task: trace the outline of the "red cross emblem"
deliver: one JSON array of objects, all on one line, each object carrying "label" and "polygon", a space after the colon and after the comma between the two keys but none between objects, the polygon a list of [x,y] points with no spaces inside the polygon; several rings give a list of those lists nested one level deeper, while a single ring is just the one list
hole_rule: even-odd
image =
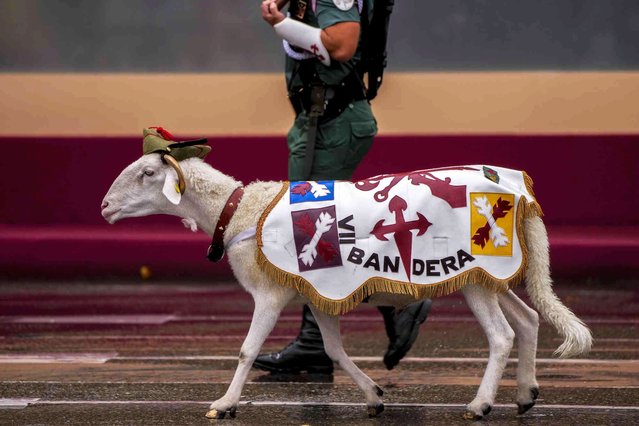
[{"label": "red cross emblem", "polygon": [[417,236],[423,235],[432,224],[420,213],[417,213],[418,219],[406,221],[403,213],[408,207],[406,201],[398,196],[394,196],[389,203],[389,211],[395,214],[395,224],[385,224],[383,219],[376,223],[371,232],[374,235],[381,241],[388,241],[386,234],[393,233],[396,244],[405,270],[410,282],[411,259],[412,261],[412,230],[418,230]]},{"label": "red cross emblem", "polygon": [[325,57],[321,54],[319,52],[319,48],[316,44],[312,44],[310,47],[311,51],[320,61],[324,61]]}]

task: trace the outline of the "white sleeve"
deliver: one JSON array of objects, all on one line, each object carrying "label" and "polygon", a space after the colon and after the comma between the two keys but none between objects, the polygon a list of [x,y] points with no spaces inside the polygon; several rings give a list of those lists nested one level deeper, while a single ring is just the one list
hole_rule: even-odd
[{"label": "white sleeve", "polygon": [[330,65],[330,57],[328,52],[321,40],[321,29],[313,27],[309,25],[292,19],[287,17],[273,27],[277,35],[294,45],[306,50],[312,53],[326,66]]}]

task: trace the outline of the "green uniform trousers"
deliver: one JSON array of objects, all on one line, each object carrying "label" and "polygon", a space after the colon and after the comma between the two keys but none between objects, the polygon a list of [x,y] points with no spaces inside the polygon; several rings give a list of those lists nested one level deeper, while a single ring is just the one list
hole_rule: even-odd
[{"label": "green uniform trousers", "polygon": [[306,113],[299,114],[288,134],[289,159],[288,164],[288,177],[290,181],[305,180],[350,180],[355,169],[372,145],[373,139],[377,132],[377,125],[369,103],[365,100],[352,102],[337,118],[318,124],[311,176],[304,176],[305,161],[309,119]]}]

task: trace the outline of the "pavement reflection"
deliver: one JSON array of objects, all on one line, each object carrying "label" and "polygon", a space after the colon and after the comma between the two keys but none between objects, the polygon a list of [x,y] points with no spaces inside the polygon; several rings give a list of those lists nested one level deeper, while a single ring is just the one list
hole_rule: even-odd
[{"label": "pavement reflection", "polygon": [[[237,286],[230,283],[201,284],[43,283],[0,283],[0,425],[45,424],[49,425],[220,424],[203,417],[209,403],[224,394],[236,366],[236,357],[250,321],[253,301]],[[376,310],[365,306],[345,316],[342,322],[345,346],[358,365],[385,390],[386,411],[377,419],[368,419],[360,392],[340,369],[333,376],[311,375],[271,375],[255,370],[250,373],[234,425],[319,425],[472,424],[462,419],[465,404],[472,400],[484,369],[487,350],[484,336],[459,295],[436,299],[430,316],[410,354],[392,371],[385,370],[381,358],[387,345],[383,323]],[[584,283],[561,281],[555,287],[560,297],[592,328],[596,344],[586,359],[556,360],[550,356],[561,340],[547,324],[541,324],[537,368],[541,394],[537,406],[523,416],[516,416],[515,397],[516,347],[505,372],[497,398],[498,403],[484,422],[496,425],[639,424],[639,281],[591,281]],[[299,307],[290,306],[266,343],[263,351],[276,351],[296,335],[299,325]]]}]

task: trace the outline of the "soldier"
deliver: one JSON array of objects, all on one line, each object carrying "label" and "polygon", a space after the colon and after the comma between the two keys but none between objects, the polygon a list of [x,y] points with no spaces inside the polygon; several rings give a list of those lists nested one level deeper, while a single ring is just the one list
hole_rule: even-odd
[{"label": "soldier", "polygon": [[[361,20],[372,16],[373,0],[290,0],[288,18],[279,9],[276,0],[264,0],[261,5],[262,17],[283,40],[286,57],[286,78],[289,97],[296,113],[295,121],[288,134],[289,159],[288,164],[288,177],[290,181],[309,180],[350,180],[354,170],[371,147],[377,128],[361,73],[362,46],[360,42]],[[299,336],[280,352],[259,356],[254,363],[255,367],[275,373],[295,373],[304,371],[329,374],[333,373],[333,363],[326,353],[318,326],[309,308],[305,304]],[[430,300],[415,302],[397,313],[393,307],[380,307],[389,341],[388,349],[384,357],[384,363],[389,370],[396,366],[413,344],[419,331],[419,325],[425,321],[431,306]]]}]

